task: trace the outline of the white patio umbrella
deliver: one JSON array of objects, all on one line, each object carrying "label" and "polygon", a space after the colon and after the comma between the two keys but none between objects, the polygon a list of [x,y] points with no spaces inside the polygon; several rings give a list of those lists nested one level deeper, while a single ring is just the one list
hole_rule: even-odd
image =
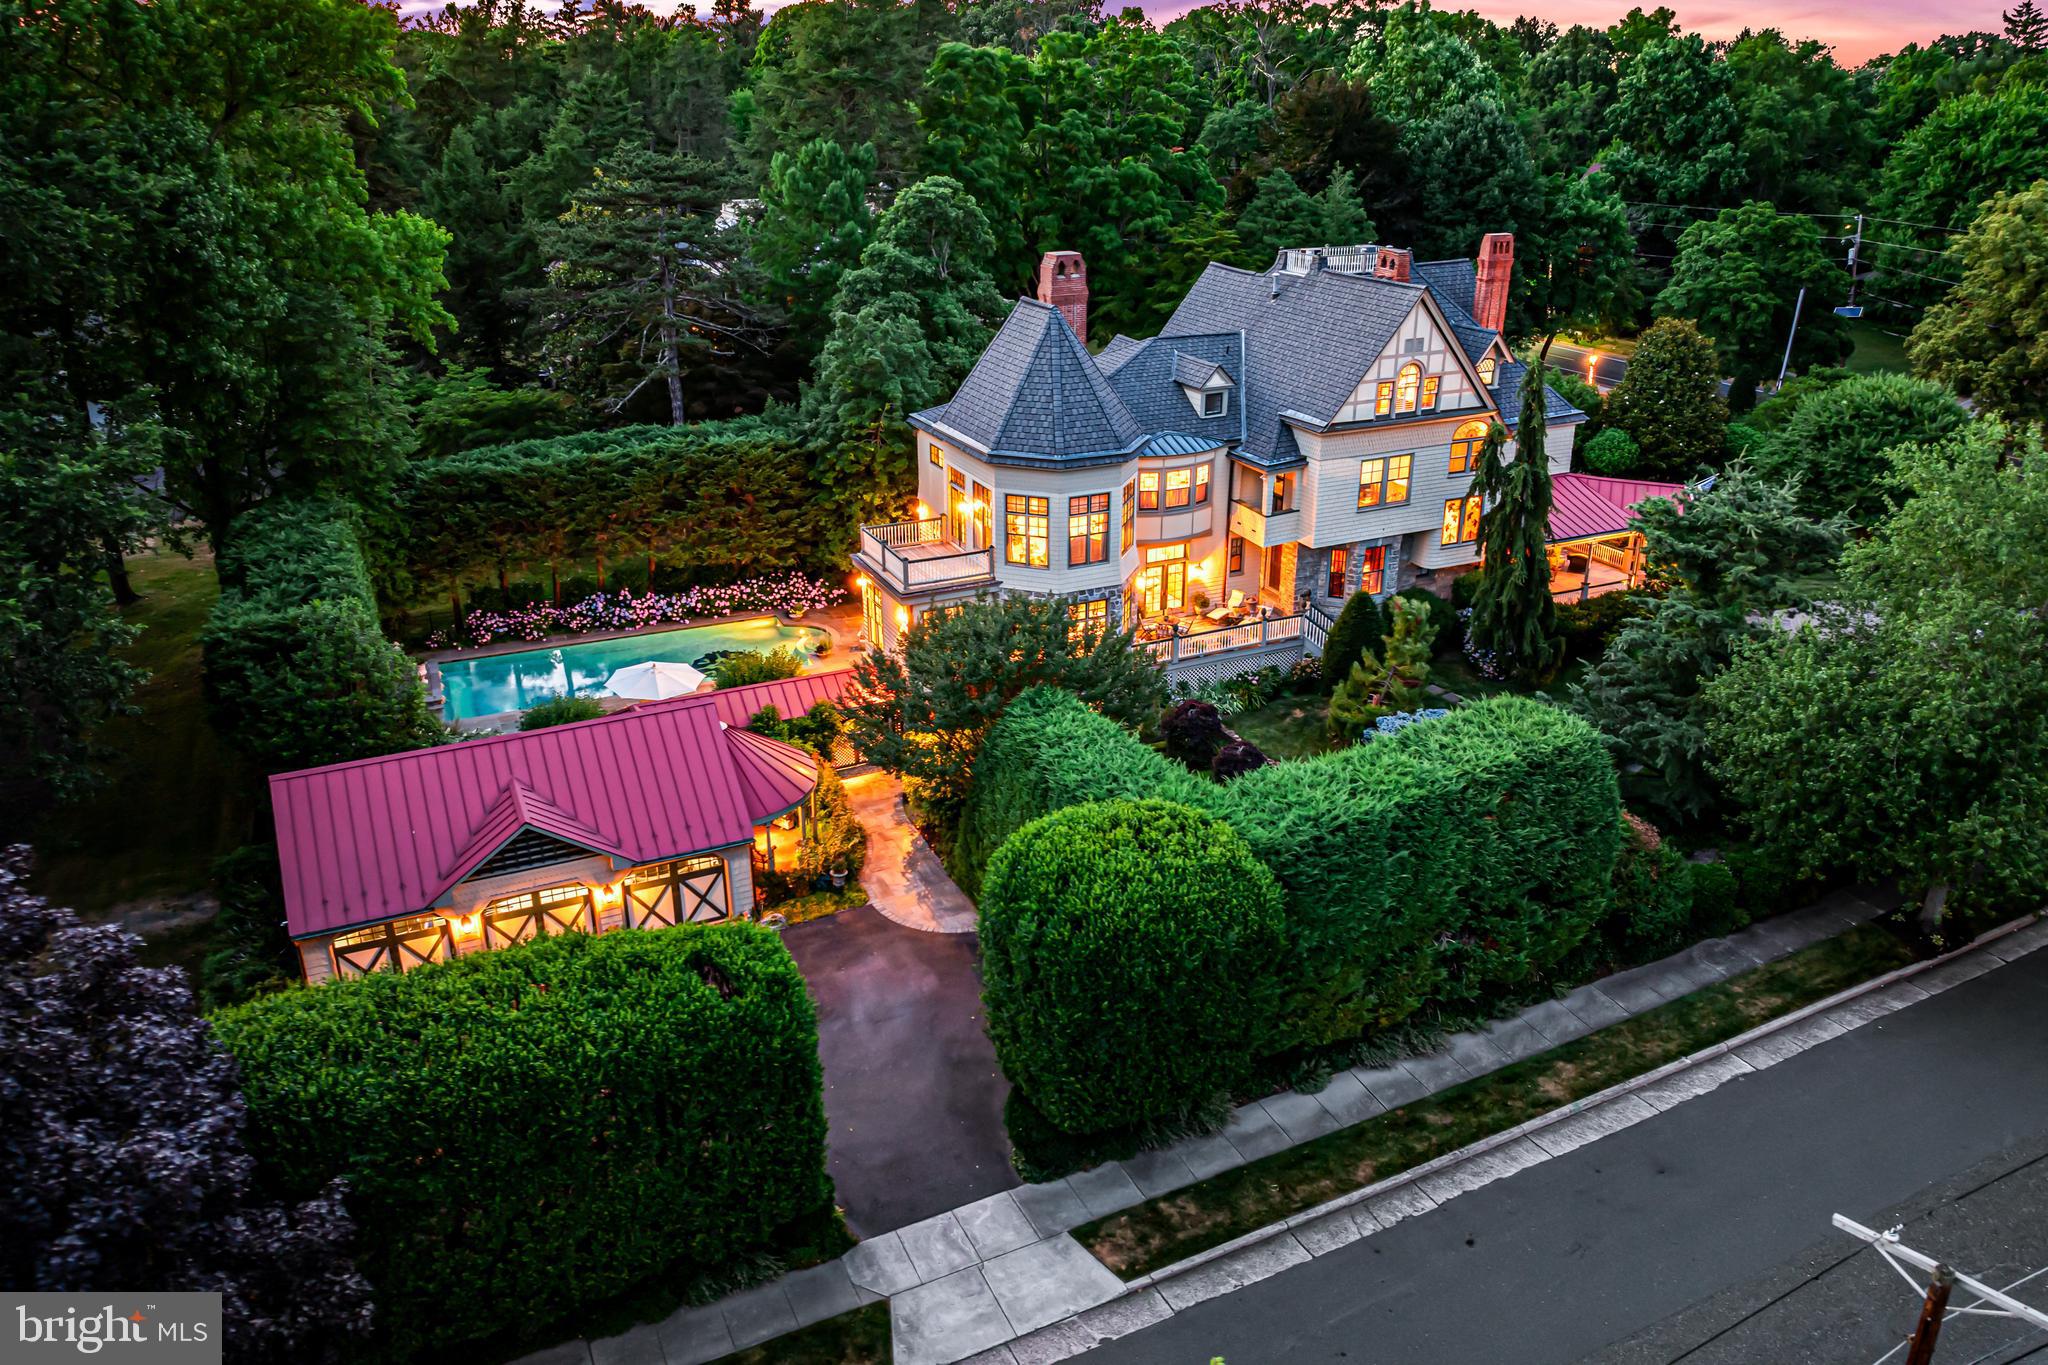
[{"label": "white patio umbrella", "polygon": [[672,662],[650,661],[624,667],[614,672],[607,679],[606,689],[612,696],[640,700],[663,700],[691,694],[697,691],[706,680],[705,675],[690,665]]}]

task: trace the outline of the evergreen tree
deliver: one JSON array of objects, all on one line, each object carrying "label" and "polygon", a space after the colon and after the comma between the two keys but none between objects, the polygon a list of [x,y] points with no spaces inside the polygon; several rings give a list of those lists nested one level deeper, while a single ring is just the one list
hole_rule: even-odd
[{"label": "evergreen tree", "polygon": [[1332,692],[1347,677],[1350,664],[1356,662],[1361,654],[1376,649],[1387,632],[1388,622],[1385,611],[1378,600],[1368,592],[1358,591],[1348,599],[1328,632],[1324,646],[1322,679],[1325,692]]},{"label": "evergreen tree", "polygon": [[1329,181],[1315,197],[1320,229],[1319,241],[1326,244],[1353,244],[1371,242],[1376,235],[1375,227],[1358,192],[1356,177],[1347,169],[1341,167],[1333,171]]},{"label": "evergreen tree", "polygon": [[2048,14],[2044,14],[2034,0],[2021,0],[2015,9],[2001,13],[2006,40],[2023,53],[2036,53],[2048,51]]},{"label": "evergreen tree", "polygon": [[678,427],[687,421],[684,374],[696,354],[758,345],[758,321],[739,299],[734,277],[738,257],[733,239],[716,222],[725,194],[709,166],[693,157],[654,153],[623,143],[595,171],[590,185],[573,196],[570,210],[539,233],[543,251],[551,262],[542,292],[544,348],[554,367],[616,414],[626,409],[649,384],[665,387],[666,417]]},{"label": "evergreen tree", "polygon": [[832,301],[841,275],[856,265],[873,232],[874,219],[868,203],[876,168],[875,149],[864,143],[850,149],[823,138],[791,152],[775,153],[762,197],[762,217],[751,239],[752,257],[773,289],[805,354],[813,353],[822,346]]},{"label": "evergreen tree", "polygon": [[1712,343],[1688,320],[1662,317],[1642,334],[1621,382],[1608,394],[1603,411],[1604,425],[1626,431],[1639,448],[1639,469],[1652,478],[1691,477],[1703,465],[1718,458],[1723,448],[1728,409],[1718,393],[1720,368]]},{"label": "evergreen tree", "polygon": [[1555,630],[1555,604],[1551,595],[1548,534],[1553,495],[1545,443],[1543,368],[1540,360],[1528,368],[1517,427],[1515,459],[1504,464],[1499,456],[1505,433],[1496,424],[1488,434],[1473,487],[1484,498],[1479,541],[1484,566],[1468,626],[1470,637],[1512,673],[1530,681],[1547,680],[1562,659],[1562,642]]},{"label": "evergreen tree", "polygon": [[1269,268],[1281,249],[1322,244],[1322,216],[1314,200],[1299,187],[1293,176],[1283,170],[1274,170],[1261,179],[1254,195],[1237,220],[1234,228],[1243,250],[1242,262],[1250,269]]},{"label": "evergreen tree", "polygon": [[1692,822],[1711,814],[1721,797],[1707,770],[1708,752],[1703,687],[1732,660],[1743,640],[1778,631],[1773,613],[1808,606],[1800,582],[1826,569],[1844,541],[1841,521],[1813,522],[1798,506],[1796,484],[1764,478],[1740,462],[1725,469],[1712,490],[1639,505],[1630,524],[1644,534],[1651,575],[1668,589],[1644,614],[1624,623],[1584,685],[1573,689],[1573,705],[1599,729],[1617,759],[1630,805],[1655,811],[1665,822]]},{"label": "evergreen tree", "polygon": [[510,186],[530,230],[538,232],[568,209],[574,196],[587,187],[600,161],[615,154],[621,142],[646,144],[646,133],[632,110],[628,93],[619,78],[604,71],[586,71],[568,88],[540,147],[511,174]]},{"label": "evergreen tree", "polygon": [[1397,596],[1390,601],[1393,623],[1380,651],[1366,648],[1330,698],[1327,724],[1330,735],[1354,740],[1380,716],[1416,709],[1421,702],[1429,673],[1430,645],[1429,611],[1425,604]]},{"label": "evergreen tree", "polygon": [[1540,199],[1540,182],[1521,124],[1499,99],[1474,97],[1408,124],[1401,137],[1401,159],[1410,166],[1459,167],[1457,175],[1418,175],[1411,213],[1395,219],[1390,228],[1398,240],[1410,242],[1422,258],[1471,257],[1484,234],[1495,231],[1522,233]]}]

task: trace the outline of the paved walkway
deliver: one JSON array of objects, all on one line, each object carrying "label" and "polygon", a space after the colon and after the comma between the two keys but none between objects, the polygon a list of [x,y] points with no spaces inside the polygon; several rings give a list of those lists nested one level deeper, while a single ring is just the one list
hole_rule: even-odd
[{"label": "paved walkway", "polygon": [[[666,1365],[700,1365],[863,1303],[890,1299],[896,1365],[946,1365],[972,1357],[980,1365],[1017,1365],[1061,1359],[1172,1316],[1171,1294],[1123,1284],[1067,1234],[1076,1226],[1480,1076],[1803,948],[1877,916],[1882,907],[1847,892],[1813,906],[1587,986],[1475,1031],[1453,1035],[1436,1052],[1391,1066],[1343,1071],[1317,1094],[1290,1092],[1238,1108],[1224,1130],[1046,1183],[1005,1190],[865,1241],[837,1261],[797,1273],[613,1339],[569,1345],[544,1354],[547,1365],[646,1361]],[[1207,1275],[1190,1303],[1254,1282],[1312,1254],[1304,1242],[1330,1250],[1342,1244],[1333,1228],[1327,1237],[1287,1235],[1288,1252],[1256,1248]],[[1440,1201],[1419,1188],[1387,1204],[1395,1220]],[[1346,1215],[1350,1241],[1364,1233],[1366,1218]],[[1489,1159],[1487,1180],[1510,1169]],[[1440,1198],[1459,1192],[1439,1181]]]},{"label": "paved walkway", "polygon": [[874,907],[885,917],[908,928],[947,934],[973,933],[977,926],[975,907],[953,881],[908,817],[900,782],[891,774],[874,772],[847,779],[845,786],[855,815],[869,835],[869,846],[860,879]]},{"label": "paved walkway", "polygon": [[1009,1089],[984,1028],[975,936],[916,932],[864,907],[787,928],[783,938],[803,972],[817,1007],[829,1129],[829,1166],[847,1222],[859,1237],[877,1236],[1020,1183],[1011,1166],[1002,1110]]}]

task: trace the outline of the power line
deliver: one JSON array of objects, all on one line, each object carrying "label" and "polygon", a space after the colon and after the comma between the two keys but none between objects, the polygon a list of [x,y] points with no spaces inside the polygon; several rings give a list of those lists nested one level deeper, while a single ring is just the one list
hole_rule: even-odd
[{"label": "power line", "polygon": [[1890,273],[1901,274],[1953,286],[1959,286],[1961,282],[1943,277],[1938,277],[1893,266],[1873,265],[1871,273]]},{"label": "power line", "polygon": [[1931,255],[1944,256],[1954,248],[1930,248],[1880,241],[1873,239],[1865,239],[1865,245],[1875,247],[1882,247]]},{"label": "power line", "polygon": [[1869,216],[1867,221],[1878,222],[1883,222],[1935,231],[1961,235],[1964,230],[1936,225],[1916,222],[1908,220],[1898,220],[1873,216]]}]

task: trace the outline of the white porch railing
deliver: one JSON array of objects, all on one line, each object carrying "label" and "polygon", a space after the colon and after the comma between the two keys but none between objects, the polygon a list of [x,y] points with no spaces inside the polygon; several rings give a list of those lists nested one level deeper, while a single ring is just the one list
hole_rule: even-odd
[{"label": "white porch railing", "polygon": [[1304,616],[1296,615],[1269,617],[1236,625],[1184,634],[1179,633],[1163,639],[1144,642],[1143,647],[1168,664],[1236,651],[1257,649],[1303,639]]},{"label": "white porch railing", "polygon": [[965,550],[953,545],[945,536],[943,519],[935,517],[861,527],[861,554],[880,576],[901,592],[969,583],[994,577],[993,549]]}]

